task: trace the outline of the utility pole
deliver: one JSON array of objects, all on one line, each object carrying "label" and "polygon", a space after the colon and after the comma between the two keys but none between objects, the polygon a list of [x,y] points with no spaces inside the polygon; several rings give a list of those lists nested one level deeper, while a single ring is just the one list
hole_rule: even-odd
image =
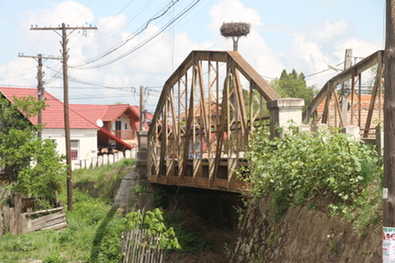
[{"label": "utility pole", "polygon": [[[385,87],[384,108],[384,174],[383,197],[383,233],[387,233],[395,231],[395,132],[394,134],[395,126],[395,62],[394,58],[395,54],[395,0],[386,0],[386,35],[384,61],[385,65],[384,78]],[[382,252],[383,262],[389,262],[393,260],[394,252],[389,242],[383,242]]]},{"label": "utility pole", "polygon": [[[44,83],[43,79],[44,73],[42,70],[43,64],[42,60],[44,59],[48,59],[61,60],[61,58],[57,57],[43,57],[41,53],[36,56],[29,56],[21,54],[19,54],[18,57],[28,58],[32,58],[37,59],[38,63],[37,70],[38,70],[37,75],[37,79],[38,83],[37,87],[38,91],[38,100],[42,100],[44,99],[43,94],[44,96]],[[42,110],[40,109],[38,113],[38,138],[42,138]]]},{"label": "utility pole", "polygon": [[65,133],[66,155],[66,163],[68,168],[67,189],[67,197],[68,211],[73,211],[72,192],[72,178],[71,155],[70,130],[69,118],[68,85],[68,52],[67,45],[68,41],[67,36],[67,30],[88,30],[97,29],[97,27],[67,27],[63,22],[61,27],[31,27],[30,30],[52,30],[56,32],[61,29],[62,33],[61,35],[62,39],[62,47],[63,69],[63,75],[64,97],[64,119]]},{"label": "utility pole", "polygon": [[[343,84],[342,91],[341,109],[342,113],[343,121],[343,127],[345,127],[347,125],[348,121],[348,97],[350,94],[351,89],[350,88],[350,81],[348,80]],[[352,49],[346,49],[345,53],[345,57],[344,70],[349,69],[347,68],[351,67],[352,61]]]},{"label": "utility pole", "polygon": [[145,101],[144,92],[145,90],[144,86],[140,86],[140,121],[139,119],[140,125],[140,131],[144,130],[144,120],[145,122],[144,117],[146,117],[142,115],[144,115],[144,99]]}]

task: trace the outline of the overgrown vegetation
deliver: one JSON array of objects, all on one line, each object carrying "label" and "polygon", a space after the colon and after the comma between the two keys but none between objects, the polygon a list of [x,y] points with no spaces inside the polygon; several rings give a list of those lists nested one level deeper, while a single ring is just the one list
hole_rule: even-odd
[{"label": "overgrown vegetation", "polygon": [[[167,226],[164,220],[163,212],[158,209],[146,212],[144,218],[140,211],[134,211],[125,215],[112,206],[114,189],[118,186],[123,176],[129,171],[134,160],[125,159],[117,163],[94,169],[83,169],[74,171],[73,180],[77,186],[73,191],[73,211],[66,211],[69,227],[58,231],[38,231],[25,234],[13,235],[6,233],[0,240],[0,257],[2,262],[27,262],[38,260],[49,263],[84,262],[120,262],[122,256],[121,252],[121,239],[122,231],[139,226],[148,229],[154,233],[163,233],[165,237],[160,244],[166,249],[179,249],[180,245],[177,240],[176,236],[179,231]],[[59,197],[65,204],[67,198],[64,190]]]},{"label": "overgrown vegetation", "polygon": [[[65,229],[57,231],[41,231],[24,234],[15,235],[5,234],[0,240],[0,257],[3,262],[29,262],[35,260],[41,260],[44,262],[60,263],[65,262],[119,262],[121,257],[120,251],[121,241],[121,234],[125,227],[125,220],[123,215],[112,207],[112,196],[107,198],[114,189],[109,190],[115,183],[110,183],[122,172],[130,169],[131,160],[124,160],[113,165],[108,165],[102,168],[94,169],[90,170],[84,169],[73,174],[73,178],[75,182],[87,181],[86,177],[95,177],[103,189],[109,189],[104,191],[97,188],[97,192],[103,192],[100,198],[95,198],[90,195],[86,189],[75,188],[73,192],[73,211],[66,211],[69,226]],[[65,190],[59,197],[66,204]],[[107,179],[110,186],[104,184]]]},{"label": "overgrown vegetation", "polygon": [[275,220],[282,216],[287,209],[296,204],[304,205],[308,200],[324,196],[332,201],[329,207],[329,212],[333,214],[342,214],[353,220],[358,228],[377,221],[377,210],[371,209],[374,203],[380,204],[380,189],[382,177],[382,163],[376,151],[371,147],[335,130],[311,132],[298,132],[296,127],[291,127],[286,131],[282,132],[282,139],[276,138],[271,140],[267,131],[260,128],[252,137],[250,150],[246,156],[249,162],[248,171],[242,171],[243,177],[247,183],[252,197],[266,197],[270,199],[272,220]]},{"label": "overgrown vegetation", "polygon": [[91,196],[100,198],[108,202],[112,202],[115,192],[124,176],[133,169],[134,159],[125,159],[120,162],[110,165],[106,165],[102,167],[96,167],[92,169],[78,169],[73,172],[73,177],[74,185],[79,188],[86,189]]},{"label": "overgrown vegetation", "polygon": [[[93,198],[85,192],[75,188],[74,193],[74,211],[67,212],[68,228],[57,231],[48,230],[15,235],[7,234],[0,239],[0,257],[3,262],[29,262],[35,260],[41,260],[45,262],[61,263],[66,262],[119,262],[120,256],[119,252],[121,232],[124,228],[122,217],[113,210],[111,206],[100,200]],[[65,195],[60,197],[65,200]]]},{"label": "overgrown vegetation", "polygon": [[45,208],[51,208],[54,203],[55,191],[61,191],[63,182],[67,179],[66,167],[63,161],[64,157],[59,155],[56,150],[56,145],[50,140],[37,138],[37,131],[43,127],[33,126],[27,118],[34,117],[38,115],[40,109],[44,109],[46,105],[44,101],[39,101],[31,96],[19,98],[13,97],[14,105],[4,98],[0,98],[0,167],[4,167],[4,172],[10,176],[11,184],[7,187],[13,193],[20,192],[25,197],[32,197],[36,198],[36,207]]}]

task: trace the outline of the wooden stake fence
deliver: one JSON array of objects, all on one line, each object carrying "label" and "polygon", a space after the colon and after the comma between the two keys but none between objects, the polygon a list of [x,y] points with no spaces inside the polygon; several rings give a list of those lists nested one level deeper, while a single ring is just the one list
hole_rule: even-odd
[{"label": "wooden stake fence", "polygon": [[159,248],[159,241],[161,237],[160,234],[149,236],[146,229],[136,229],[129,231],[125,231],[122,236],[122,253],[124,256],[121,262],[124,263],[160,263],[164,262],[164,249]]}]

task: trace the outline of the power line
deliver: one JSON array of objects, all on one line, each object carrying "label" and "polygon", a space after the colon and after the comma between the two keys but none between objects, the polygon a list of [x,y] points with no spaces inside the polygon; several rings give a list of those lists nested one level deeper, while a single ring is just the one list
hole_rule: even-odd
[{"label": "power line", "polygon": [[123,42],[119,44],[115,47],[101,55],[86,62],[76,65],[70,67],[75,68],[76,68],[93,63],[111,54],[122,47],[126,45],[127,43],[135,38],[148,28],[149,24],[153,21],[158,19],[166,14],[170,8],[180,1],[178,0],[174,1],[172,1],[165,7],[163,11],[157,15],[148,20],[137,32]]},{"label": "power line", "polygon": [[[111,64],[125,57],[138,50],[146,45],[158,36],[166,29],[176,21],[184,15],[194,7],[200,0],[196,0],[186,8],[174,18],[164,26],[158,31],[150,37],[130,50],[108,61],[98,65],[90,67],[80,68],[79,67],[89,64],[100,59],[104,57],[103,55],[93,61],[92,60],[80,65],[74,66],[71,68],[77,69],[86,70],[98,68],[106,66]],[[110,51],[111,54],[114,51]]]}]

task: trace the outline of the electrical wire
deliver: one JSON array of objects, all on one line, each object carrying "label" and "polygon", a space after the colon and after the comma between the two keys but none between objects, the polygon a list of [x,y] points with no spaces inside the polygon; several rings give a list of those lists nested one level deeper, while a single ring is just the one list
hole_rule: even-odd
[{"label": "electrical wire", "polygon": [[135,33],[124,41],[108,51],[101,55],[88,61],[78,65],[70,66],[72,68],[79,68],[79,67],[93,63],[111,54],[127,44],[127,43],[135,38],[147,29],[150,23],[160,18],[166,14],[171,8],[171,7],[175,5],[180,0],[175,0],[177,1],[171,1],[160,13],[155,16],[151,18]]}]

